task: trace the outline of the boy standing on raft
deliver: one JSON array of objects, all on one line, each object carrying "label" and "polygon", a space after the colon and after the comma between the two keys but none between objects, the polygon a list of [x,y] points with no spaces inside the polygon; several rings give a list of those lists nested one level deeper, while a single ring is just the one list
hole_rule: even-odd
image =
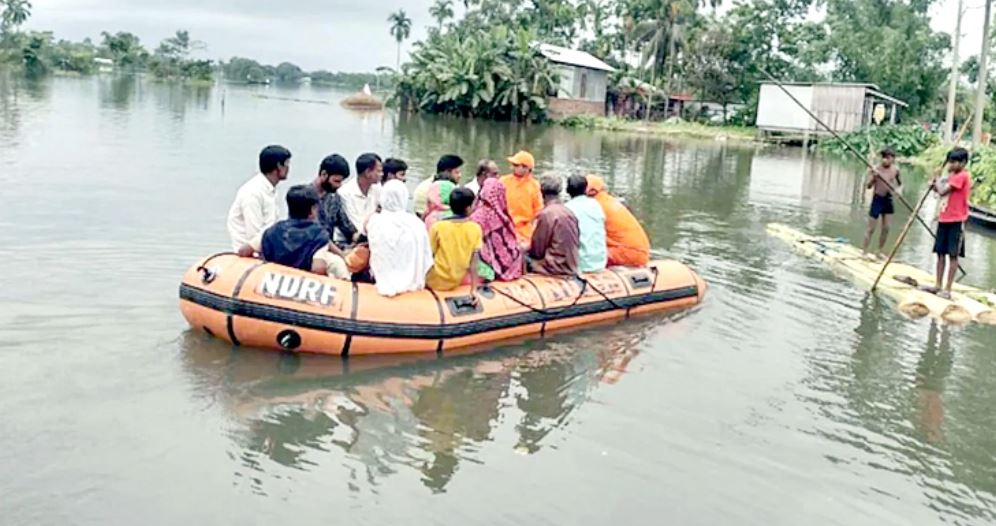
[{"label": "boy standing on raft", "polygon": [[868,256],[868,246],[874,234],[876,223],[880,217],[881,223],[877,255],[881,258],[888,237],[890,220],[894,212],[892,189],[901,185],[899,169],[895,164],[895,152],[890,148],[885,148],[880,153],[881,158],[879,166],[873,170],[869,169],[865,189],[875,189],[869,212],[869,218],[861,252]]},{"label": "boy standing on raft", "polygon": [[[948,177],[939,180],[935,178],[931,183],[934,190],[941,198],[938,228],[933,252],[937,254],[936,286],[928,289],[947,299],[951,298],[951,290],[958,267],[958,259],[965,256],[963,224],[969,217],[968,199],[971,191],[971,176],[965,168],[969,158],[968,152],[963,148],[955,148],[948,153],[947,158]],[[948,269],[946,286],[943,282],[945,263]]]}]

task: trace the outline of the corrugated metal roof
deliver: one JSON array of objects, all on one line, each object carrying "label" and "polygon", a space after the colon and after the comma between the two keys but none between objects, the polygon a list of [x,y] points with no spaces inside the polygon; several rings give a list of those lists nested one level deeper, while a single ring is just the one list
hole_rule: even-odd
[{"label": "corrugated metal roof", "polygon": [[553,62],[592,69],[607,71],[616,71],[613,67],[601,60],[586,52],[581,51],[548,44],[539,44],[539,50],[542,55]]},{"label": "corrugated metal roof", "polygon": [[867,92],[875,97],[877,97],[901,106],[904,107],[908,107],[908,104],[903,101],[887,95],[876,90],[872,89]]},{"label": "corrugated metal roof", "polygon": [[[858,87],[865,88],[870,95],[904,107],[908,107],[907,103],[901,100],[882,93],[877,85],[872,83],[840,82],[794,82],[790,81],[779,83],[786,86],[830,86],[853,87]],[[767,80],[758,82],[761,84],[777,85],[778,83]]]},{"label": "corrugated metal roof", "polygon": [[[877,85],[870,83],[846,82],[812,82],[790,81],[784,81],[780,84],[788,86],[832,86],[855,87],[862,87],[871,88],[875,90],[881,89]],[[760,84],[779,84],[775,82],[767,80],[759,81]]]}]

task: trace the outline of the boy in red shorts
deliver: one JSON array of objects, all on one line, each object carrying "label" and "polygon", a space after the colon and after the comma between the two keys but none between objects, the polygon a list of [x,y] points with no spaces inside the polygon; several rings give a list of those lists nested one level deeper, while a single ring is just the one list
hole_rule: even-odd
[{"label": "boy in red shorts", "polygon": [[[966,149],[956,147],[947,154],[948,176],[939,180],[935,179],[932,183],[933,189],[941,197],[938,231],[933,251],[937,254],[936,287],[929,289],[944,298],[950,299],[952,286],[958,267],[958,259],[965,256],[964,239],[964,224],[969,215],[968,201],[971,190],[971,176],[965,168],[970,157]],[[947,281],[945,287],[943,280],[946,262],[947,264]]]}]

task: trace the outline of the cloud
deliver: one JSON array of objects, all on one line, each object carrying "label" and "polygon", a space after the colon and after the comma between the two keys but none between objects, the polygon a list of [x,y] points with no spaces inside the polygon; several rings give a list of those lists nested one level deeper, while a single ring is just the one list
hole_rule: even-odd
[{"label": "cloud", "polygon": [[387,15],[402,7],[413,20],[412,38],[405,42],[403,50],[407,50],[413,41],[424,37],[426,27],[432,23],[427,11],[432,0],[287,0],[283,2],[263,0],[131,0],[126,3],[110,0],[48,0],[36,3],[27,28],[54,31],[57,37],[78,40],[86,37],[97,38],[101,31],[129,31],[138,35],[150,50],[177,29],[187,29],[192,37],[207,44],[207,48],[202,54],[210,58],[249,57],[266,63],[295,62],[306,70],[323,69],[349,71],[371,71],[378,66],[395,64],[396,43],[388,32]]}]

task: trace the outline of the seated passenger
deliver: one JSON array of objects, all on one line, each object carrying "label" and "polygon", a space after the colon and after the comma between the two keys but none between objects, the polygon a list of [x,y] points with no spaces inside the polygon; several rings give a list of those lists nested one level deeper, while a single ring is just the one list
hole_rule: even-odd
[{"label": "seated passenger", "polygon": [[425,216],[425,224],[427,231],[437,221],[451,216],[450,200],[452,191],[457,187],[451,180],[443,179],[433,183],[430,188],[427,194],[427,204]]},{"label": "seated passenger", "polygon": [[452,290],[465,282],[471,284],[471,296],[476,298],[475,287],[477,283],[477,270],[479,263],[479,253],[482,243],[482,231],[479,225],[468,218],[469,211],[474,202],[474,194],[466,188],[457,188],[451,193],[450,202],[453,214],[448,218],[436,222],[428,233],[434,261],[426,279],[426,284],[431,288],[438,291]]},{"label": "seated passenger", "polygon": [[318,221],[329,233],[330,237],[337,241],[338,247],[333,246],[332,251],[342,248],[356,241],[359,234],[356,227],[348,217],[342,197],[338,192],[344,181],[350,174],[349,165],[345,158],[337,154],[332,154],[323,159],[319,168],[319,173],[314,183],[320,197],[318,212]]},{"label": "seated passenger", "polygon": [[368,224],[368,232],[370,257],[369,262],[371,271],[376,281],[376,287],[379,293],[386,296],[393,296],[406,292],[424,289],[426,280],[426,274],[433,264],[433,257],[424,223],[407,210],[409,195],[406,185],[399,180],[390,180],[382,187],[380,197],[380,211],[372,216]]},{"label": "seated passenger", "polygon": [[580,237],[578,221],[572,212],[560,202],[561,182],[559,177],[549,176],[543,178],[540,184],[544,205],[536,219],[529,252],[529,270],[539,274],[572,276],[577,274],[579,253]]},{"label": "seated passenger", "polygon": [[605,215],[599,203],[586,195],[588,183],[585,177],[580,175],[572,175],[567,182],[567,192],[571,199],[564,205],[573,212],[578,221],[580,234],[579,267],[580,272],[596,272],[606,268],[607,260],[607,252],[605,222]]},{"label": "seated passenger", "polygon": [[264,148],[259,155],[259,173],[240,187],[229,210],[227,218],[227,228],[232,242],[233,250],[238,251],[277,221],[276,198],[276,187],[279,182],[287,179],[289,173],[291,153],[282,146],[272,145]]},{"label": "seated passenger", "polygon": [[381,184],[384,184],[391,180],[399,180],[404,183],[406,180],[406,173],[409,165],[402,160],[394,158],[387,158],[383,164],[383,174]]},{"label": "seated passenger", "polygon": [[266,261],[325,275],[329,268],[327,259],[324,255],[316,256],[319,252],[325,252],[330,240],[327,231],[316,221],[318,197],[317,193],[311,185],[300,185],[290,188],[286,197],[290,219],[279,221],[267,229],[251,243],[240,248],[239,255],[245,257],[251,256],[255,252],[259,252]]},{"label": "seated passenger", "polygon": [[416,187],[413,194],[413,210],[415,214],[424,219],[427,214],[427,199],[429,190],[433,183],[439,181],[448,180],[456,184],[460,182],[460,169],[464,162],[459,156],[448,154],[442,156],[438,161],[436,167],[436,176],[424,179]]},{"label": "seated passenger", "polygon": [[606,222],[607,262],[608,266],[644,266],[649,263],[650,255],[650,242],[643,228],[633,214],[617,199],[607,193],[604,181],[601,177],[590,175],[586,177],[588,182],[587,194],[599,202],[604,213]]},{"label": "seated passenger", "polygon": [[514,169],[512,174],[502,176],[500,180],[506,189],[510,215],[514,222],[520,244],[527,245],[535,227],[535,219],[544,206],[540,186],[533,174],[535,163],[534,157],[528,152],[521,151],[507,159]]},{"label": "seated passenger", "polygon": [[517,279],[523,275],[523,252],[517,240],[514,224],[508,211],[505,188],[496,177],[484,178],[473,212],[470,218],[481,227],[483,239],[480,254],[482,262],[479,273],[483,279],[509,281]]},{"label": "seated passenger", "polygon": [[466,188],[470,189],[475,195],[479,195],[480,190],[486,179],[493,178],[497,179],[499,175],[499,170],[497,164],[492,160],[486,159],[479,161],[474,179],[463,185]]},{"label": "seated passenger", "polygon": [[[366,234],[366,221],[375,213],[377,205],[383,166],[381,159],[376,153],[366,153],[359,156],[355,162],[356,175],[345,183],[337,193],[341,196],[346,214],[361,234]],[[337,238],[337,242],[342,241]]]}]

